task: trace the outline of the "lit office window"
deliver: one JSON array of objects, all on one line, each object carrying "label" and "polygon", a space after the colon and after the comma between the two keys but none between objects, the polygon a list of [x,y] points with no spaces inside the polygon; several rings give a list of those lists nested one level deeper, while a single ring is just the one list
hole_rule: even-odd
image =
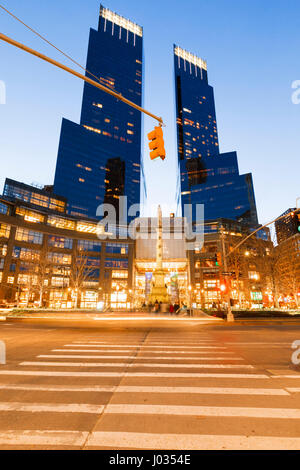
[{"label": "lit office window", "polygon": [[24,218],[25,221],[33,223],[43,223],[44,221],[44,216],[41,214],[37,212],[21,207],[17,207],[16,210],[16,215],[17,215]]},{"label": "lit office window", "polygon": [[70,230],[75,230],[75,227],[76,225],[74,221],[69,219],[61,218],[63,217],[54,216],[50,215],[52,216],[48,216],[48,222],[47,220],[48,225],[55,226],[53,227],[60,228]]},{"label": "lit office window", "polygon": [[65,253],[61,253],[51,252],[49,253],[48,254],[48,260],[52,263],[57,264],[70,265],[71,263],[72,258],[71,255]]},{"label": "lit office window", "polygon": [[10,232],[11,226],[3,223],[0,223],[0,237],[9,238],[10,234]]},{"label": "lit office window", "polygon": [[124,255],[128,254],[129,246],[128,244],[112,243],[107,243],[106,246],[106,253],[119,254],[124,254]]},{"label": "lit office window", "polygon": [[79,250],[85,251],[96,252],[101,252],[101,242],[99,242],[91,240],[79,240],[77,245]]},{"label": "lit office window", "polygon": [[73,240],[69,238],[62,237],[56,236],[49,236],[48,242],[49,246],[56,247],[54,248],[59,248],[72,249],[73,245]]},{"label": "lit office window", "polygon": [[26,229],[21,228],[17,228],[16,235],[16,240],[34,244],[38,244],[41,245],[43,241],[43,235],[42,233]]}]

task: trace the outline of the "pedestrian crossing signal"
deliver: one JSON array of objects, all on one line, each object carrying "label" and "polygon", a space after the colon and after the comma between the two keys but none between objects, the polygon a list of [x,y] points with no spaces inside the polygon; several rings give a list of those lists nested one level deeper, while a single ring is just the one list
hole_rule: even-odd
[{"label": "pedestrian crossing signal", "polygon": [[151,149],[150,156],[151,160],[153,160],[157,158],[162,158],[160,159],[164,160],[166,156],[166,152],[164,146],[163,131],[161,127],[157,125],[153,131],[148,134],[149,146],[150,151]]}]

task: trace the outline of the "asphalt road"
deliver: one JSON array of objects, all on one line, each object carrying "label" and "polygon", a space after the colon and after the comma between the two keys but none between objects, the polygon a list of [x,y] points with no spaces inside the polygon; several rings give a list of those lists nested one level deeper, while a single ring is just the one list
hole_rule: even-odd
[{"label": "asphalt road", "polygon": [[121,319],[68,321],[62,320],[9,320],[0,323],[0,340],[6,344],[6,364],[0,365],[0,449],[6,449],[202,449],[300,449],[300,367],[292,363],[292,343],[300,338],[300,324],[227,325],[219,322],[183,319],[145,319],[141,318]]}]

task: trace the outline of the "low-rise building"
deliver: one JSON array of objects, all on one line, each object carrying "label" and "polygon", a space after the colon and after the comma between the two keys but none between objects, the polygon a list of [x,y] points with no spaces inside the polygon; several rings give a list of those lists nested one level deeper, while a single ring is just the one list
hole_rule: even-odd
[{"label": "low-rise building", "polygon": [[61,214],[47,207],[39,208],[35,205],[20,199],[15,199],[11,196],[0,198],[0,303],[21,306],[46,306],[52,308],[92,308],[110,306],[117,309],[129,308],[131,300],[130,295],[133,284],[133,266],[134,246],[131,240],[118,238],[112,234],[104,233],[104,227],[94,220],[77,218]]}]

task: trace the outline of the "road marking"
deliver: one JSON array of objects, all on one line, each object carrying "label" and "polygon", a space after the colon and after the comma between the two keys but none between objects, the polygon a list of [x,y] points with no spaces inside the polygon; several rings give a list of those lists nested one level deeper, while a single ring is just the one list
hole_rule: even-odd
[{"label": "road marking", "polygon": [[288,390],[293,392],[294,389],[287,389],[288,391],[283,389],[253,388],[234,388],[212,387],[168,387],[146,386],[82,386],[48,385],[24,384],[2,384],[0,386],[0,390],[20,390],[25,391],[27,390],[53,392],[74,392],[113,393],[137,393],[182,394],[209,394],[232,395],[244,395],[289,396]]},{"label": "road marking", "polygon": [[234,388],[212,387],[166,387],[144,386],[119,386],[115,391],[115,393],[163,393],[170,394],[168,393],[177,394],[181,393],[188,394],[217,394],[224,395],[222,394],[235,395],[276,395],[280,396],[285,395],[285,396],[290,394],[282,389],[265,389],[257,388],[259,389],[249,388]]},{"label": "road marking", "polygon": [[[159,360],[170,359],[169,357],[161,356],[150,357],[131,355],[111,356],[105,355],[67,355],[69,354],[61,355],[50,354],[48,355],[40,355],[36,357],[41,358],[80,358],[95,359],[99,358],[104,359],[124,359],[126,358],[131,359],[135,358],[135,360],[146,359],[155,359]],[[208,357],[191,357],[179,358],[177,357],[173,360],[179,361],[194,360],[211,361],[220,360],[243,361],[243,358],[229,357]]]},{"label": "road marking", "polygon": [[274,379],[278,379],[279,377],[279,379],[283,378],[290,379],[300,379],[300,373],[297,375],[278,375],[270,376],[270,378]]},{"label": "road marking", "polygon": [[36,412],[75,413],[84,413],[101,414],[104,409],[103,405],[77,404],[58,404],[46,403],[32,404],[28,403],[6,402],[0,402],[0,411],[26,412]]},{"label": "road marking", "polygon": [[[131,348],[135,349],[140,348],[146,348],[150,349],[161,348],[161,346],[150,346],[142,344],[138,345],[130,345],[126,344],[121,346],[113,344],[98,345],[92,344],[94,345],[86,344],[76,344],[76,347],[84,347],[105,348]],[[164,348],[171,349],[215,349],[227,349],[226,347],[216,346],[164,346]],[[67,344],[63,346],[65,347],[74,347],[74,343],[72,344]]]},{"label": "road marking", "polygon": [[[223,323],[224,320],[214,317],[210,317],[206,319],[202,319],[194,317],[185,316],[181,316],[173,318],[168,316],[168,317],[147,316],[143,317],[121,317],[123,316],[117,317],[113,316],[111,317],[108,316],[104,317],[93,317],[93,321],[120,321],[124,320],[129,321],[127,320],[134,321],[147,321],[153,322],[153,320],[158,321],[169,321],[178,322],[178,321],[186,323],[190,322],[192,323],[205,324],[209,324],[215,322]],[[38,316],[34,318],[39,318]],[[32,317],[27,317],[30,318]],[[42,318],[44,317],[39,317]]]},{"label": "road marking", "polygon": [[114,449],[119,448],[149,449],[193,450],[278,450],[299,450],[300,446],[300,438],[252,436],[248,437],[240,435],[239,436],[183,434],[159,434],[124,432],[94,432],[89,436],[86,447],[110,447]]},{"label": "road marking", "polygon": [[[165,351],[164,349],[160,350],[150,351],[145,351],[139,350],[138,353],[150,354],[152,355],[165,353],[163,354],[173,354],[176,352],[176,356],[181,355],[196,354],[197,351]],[[105,350],[91,349],[53,349],[52,352],[92,352],[105,353]],[[219,355],[232,355],[233,353],[229,351],[202,351],[202,350],[197,352],[201,355],[213,355],[217,354]],[[137,352],[131,350],[121,348],[123,349],[111,349],[106,352],[110,353],[115,352],[119,353],[122,352],[131,352],[133,356]],[[224,356],[224,360],[226,357]]]},{"label": "road marking", "polygon": [[286,388],[287,391],[293,393],[300,393],[300,388]]},{"label": "road marking", "polygon": [[230,342],[222,341],[225,343],[231,345],[258,345],[263,346],[268,345],[266,346],[273,345],[290,346],[291,343],[283,342]]},{"label": "road marking", "polygon": [[0,384],[0,390],[21,390],[25,391],[27,390],[59,392],[90,392],[101,393],[105,392],[109,393],[113,392],[116,388],[116,386],[76,386],[54,385],[49,385],[23,384],[22,385],[16,384]]},{"label": "road marking", "polygon": [[269,379],[269,376],[262,374],[244,374],[236,373],[238,374],[224,373],[161,373],[131,372],[68,372],[46,371],[30,371],[8,370],[0,370],[0,375],[32,376],[53,376],[62,377],[115,377],[120,378],[121,376],[128,377],[153,377],[177,378],[222,378],[253,379]]},{"label": "road marking", "polygon": [[88,436],[88,432],[70,431],[41,431],[30,430],[26,431],[6,431],[0,433],[0,445],[12,445],[13,447],[20,446],[83,446]]},{"label": "road marking", "polygon": [[266,418],[285,419],[300,419],[300,409],[270,408],[234,407],[221,407],[199,406],[179,406],[157,405],[145,405],[129,404],[125,404],[108,404],[105,410],[105,414],[131,414],[156,415],[199,416],[228,417]]},{"label": "road marking", "polygon": [[177,368],[185,368],[218,369],[254,369],[254,366],[250,365],[242,364],[203,364],[192,364],[154,363],[102,363],[96,362],[92,363],[76,362],[52,362],[30,361],[25,361],[19,364],[21,366],[32,366],[63,367],[127,367],[132,368],[136,367]]},{"label": "road marking", "polygon": [[[132,342],[131,345],[135,345],[140,346],[153,344],[154,345],[166,345],[170,343],[174,346],[181,345],[196,345],[200,343],[209,343],[211,346],[211,343],[216,343],[214,344],[219,345],[220,343],[216,341],[208,340],[210,341],[195,341],[191,342],[181,341],[173,341],[169,342],[165,341],[157,341],[147,340],[147,343],[141,342],[140,343]],[[110,342],[98,341],[85,341],[85,343],[93,345],[97,345],[97,344],[101,345],[108,346],[112,344],[110,340]],[[83,341],[77,341],[73,342],[74,345],[83,343],[81,342]],[[122,342],[117,342],[118,347],[123,345],[123,344]],[[125,341],[124,344],[127,345],[129,341]]]}]

